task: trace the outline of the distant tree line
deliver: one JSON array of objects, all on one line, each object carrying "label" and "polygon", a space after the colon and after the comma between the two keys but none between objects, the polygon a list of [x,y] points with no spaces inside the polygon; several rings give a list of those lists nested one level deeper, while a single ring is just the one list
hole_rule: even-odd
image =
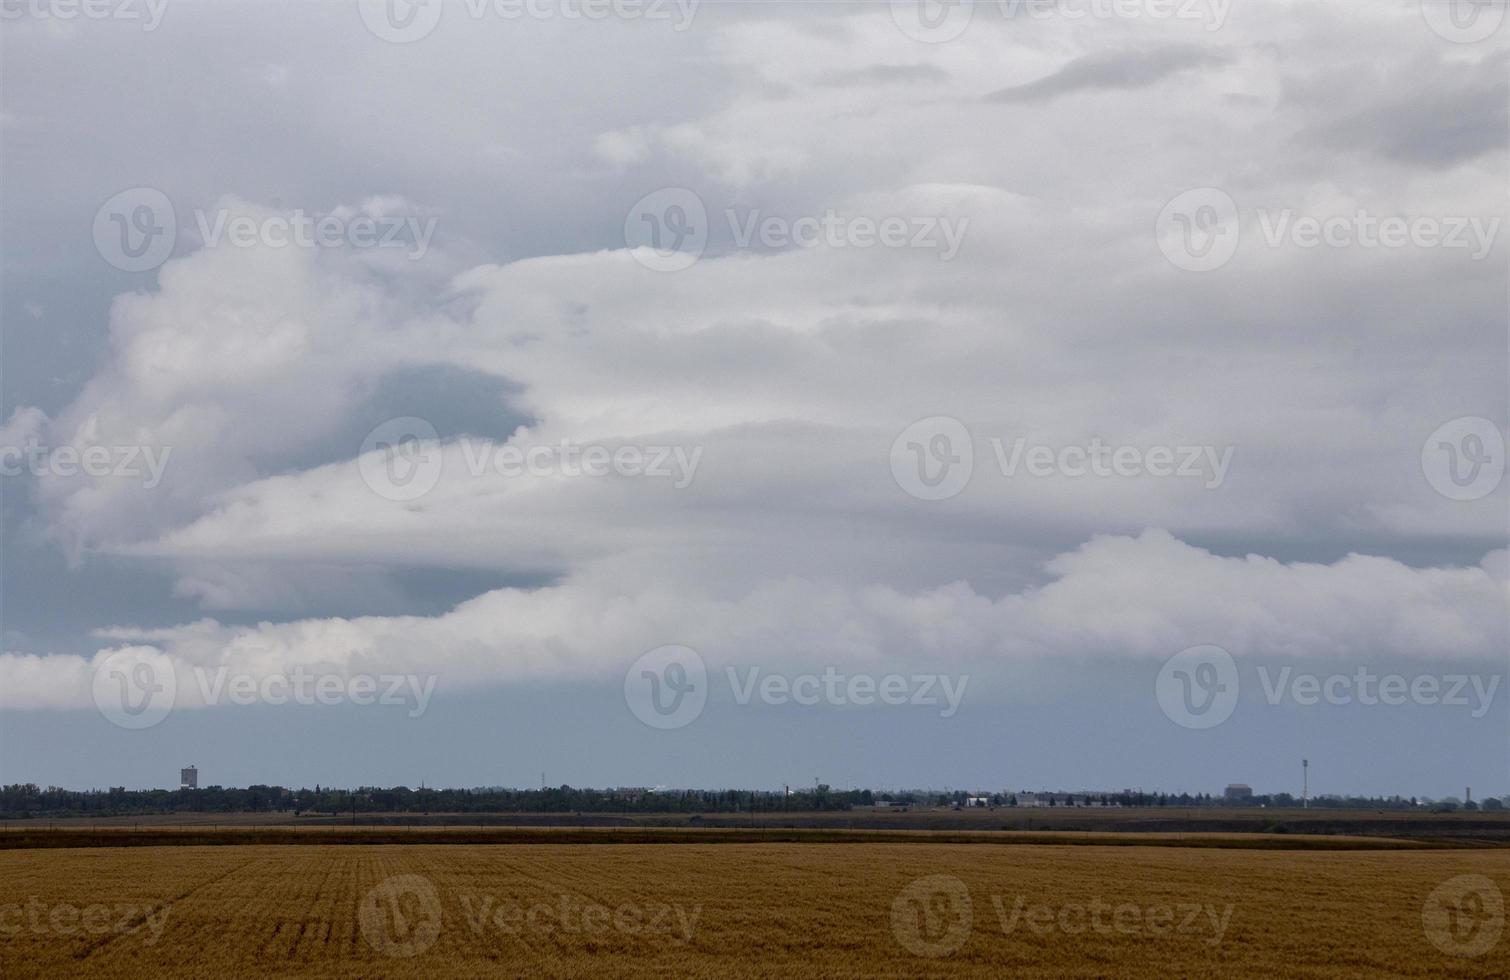
[{"label": "distant tree line", "polygon": [[[353,790],[322,787],[292,789],[267,785],[168,790],[128,790],[122,787],[83,791],[24,784],[0,786],[0,820],[39,817],[103,817],[184,813],[287,813],[295,815],[398,813],[758,813],[840,811],[877,805],[965,807],[982,803],[995,807],[1039,806],[1286,808],[1301,806],[1299,798],[1282,793],[1232,800],[1219,795],[1130,792],[1099,794],[1057,792],[974,794],[963,792],[835,790],[826,785],[783,791],[608,789],[574,788],[566,785],[536,789],[483,788],[455,789],[357,787]],[[1414,797],[1322,797],[1309,800],[1312,809],[1428,810],[1505,810],[1505,802],[1494,798],[1464,803],[1455,798],[1425,800]]]},{"label": "distant tree line", "polygon": [[451,789],[359,787],[353,790],[323,787],[292,789],[279,786],[255,785],[244,788],[211,787],[171,790],[128,790],[122,787],[84,791],[24,784],[0,786],[0,819],[22,819],[30,817],[97,817],[184,813],[245,813],[278,812],[295,814],[532,812],[537,813],[714,813],[846,810],[875,803],[870,790],[836,791],[825,785],[784,792],[725,790],[588,789],[565,786],[525,790],[501,788]]}]

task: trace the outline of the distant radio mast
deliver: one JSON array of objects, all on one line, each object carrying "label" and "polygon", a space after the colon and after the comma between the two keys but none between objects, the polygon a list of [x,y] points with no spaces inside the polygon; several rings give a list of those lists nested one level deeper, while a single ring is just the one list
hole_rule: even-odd
[{"label": "distant radio mast", "polygon": [[1303,808],[1308,808],[1308,769],[1309,763],[1308,759],[1302,759],[1303,775],[1303,789],[1302,798]]}]

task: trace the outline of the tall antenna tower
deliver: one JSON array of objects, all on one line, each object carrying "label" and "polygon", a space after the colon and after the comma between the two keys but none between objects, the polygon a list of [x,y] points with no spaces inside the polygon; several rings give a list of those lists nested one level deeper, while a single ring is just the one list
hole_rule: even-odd
[{"label": "tall antenna tower", "polygon": [[1308,759],[1302,759],[1303,775],[1303,789],[1302,798],[1303,808],[1308,808],[1308,769],[1309,763]]}]

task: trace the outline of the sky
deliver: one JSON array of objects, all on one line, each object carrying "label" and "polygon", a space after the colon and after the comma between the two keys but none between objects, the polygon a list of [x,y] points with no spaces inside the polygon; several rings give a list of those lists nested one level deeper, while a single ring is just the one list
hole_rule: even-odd
[{"label": "sky", "polygon": [[1505,240],[1510,40],[1504,9],[1433,2],[1062,0],[1051,3],[722,3],[663,0],[246,2],[5,0],[0,28],[0,780],[79,788],[175,786],[180,765],[198,764],[203,785],[530,785],[1059,789],[1300,792],[1304,757],[1313,794],[1510,795],[1510,482],[1504,478],[1510,399],[1510,255]]}]

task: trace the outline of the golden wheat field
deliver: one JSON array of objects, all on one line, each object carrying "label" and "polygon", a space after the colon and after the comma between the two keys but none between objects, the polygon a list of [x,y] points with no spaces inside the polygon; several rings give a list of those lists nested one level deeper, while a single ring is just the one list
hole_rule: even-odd
[{"label": "golden wheat field", "polygon": [[0,972],[6,978],[81,976],[117,977],[756,976],[904,977],[938,975],[1054,977],[1291,976],[1510,976],[1510,937],[1504,937],[1503,891],[1510,887],[1510,850],[1468,850],[1331,852],[1147,847],[904,844],[220,846],[11,850],[0,853]]}]

